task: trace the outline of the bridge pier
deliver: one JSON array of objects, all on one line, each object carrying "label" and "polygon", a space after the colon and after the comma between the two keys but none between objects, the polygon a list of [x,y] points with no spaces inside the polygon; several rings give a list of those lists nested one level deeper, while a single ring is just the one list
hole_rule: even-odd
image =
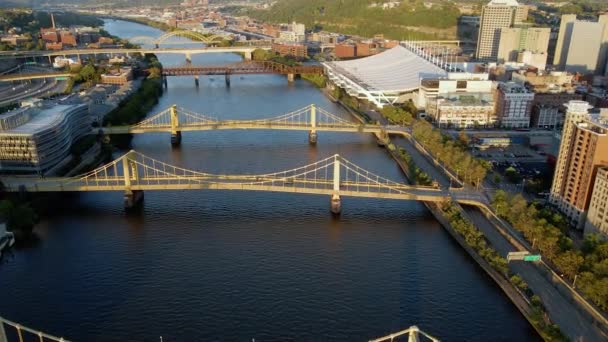
[{"label": "bridge pier", "polygon": [[171,134],[171,145],[175,147],[179,146],[181,145],[182,137],[181,131],[177,131],[177,132]]},{"label": "bridge pier", "polygon": [[186,61],[186,64],[191,64],[192,62],[192,58],[190,53],[186,53],[185,57]]},{"label": "bridge pier", "polygon": [[287,73],[287,77],[288,83],[293,83],[295,79],[295,75],[292,73],[288,74]]},{"label": "bridge pier", "polygon": [[198,87],[199,87],[199,76],[197,75],[194,76],[195,86]]},{"label": "bridge pier", "polygon": [[331,196],[330,205],[330,209],[333,215],[340,215],[341,211],[341,199],[339,195],[340,194],[335,193]]},{"label": "bridge pier", "polygon": [[252,53],[251,51],[247,51],[245,52],[244,53],[244,59],[247,60],[252,60]]},{"label": "bridge pier", "polygon": [[165,89],[169,88],[168,87],[168,83],[167,76],[162,76],[162,81]]},{"label": "bridge pier", "polygon": [[230,75],[231,74],[227,73],[225,75],[225,83],[227,88],[230,88],[231,82]]},{"label": "bridge pier", "polygon": [[144,192],[141,190],[126,190],[124,196],[124,207],[127,211],[128,210],[132,209],[138,206],[142,203],[144,196]]},{"label": "bridge pier", "polygon": [[309,132],[309,144],[314,145],[316,145],[318,138],[316,130],[312,130],[310,131]]}]

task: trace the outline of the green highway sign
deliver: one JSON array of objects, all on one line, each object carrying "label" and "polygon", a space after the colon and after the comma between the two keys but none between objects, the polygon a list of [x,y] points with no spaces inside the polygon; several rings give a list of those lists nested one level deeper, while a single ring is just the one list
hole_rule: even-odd
[{"label": "green highway sign", "polygon": [[535,261],[540,261],[541,259],[541,255],[526,255],[528,256],[524,256],[523,260],[526,261],[534,262]]},{"label": "green highway sign", "polygon": [[55,80],[59,81],[63,81],[68,79],[68,77],[55,77]]}]

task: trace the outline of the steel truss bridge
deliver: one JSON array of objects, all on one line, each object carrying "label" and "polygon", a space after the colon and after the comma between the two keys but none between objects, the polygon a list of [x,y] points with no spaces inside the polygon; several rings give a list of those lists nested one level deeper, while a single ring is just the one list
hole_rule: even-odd
[{"label": "steel truss bridge", "polygon": [[[316,74],[320,75],[324,73],[323,67],[315,65],[299,66],[289,66],[282,64],[269,61],[246,61],[227,65],[209,66],[192,66],[188,65],[184,66],[163,68],[162,76],[179,76],[220,75],[228,76],[232,74],[276,74],[287,75],[292,82],[295,75],[308,74]],[[7,82],[24,80],[54,78],[61,78],[72,77],[74,74],[63,71],[59,72],[38,72],[8,73],[0,75],[0,82]],[[228,85],[230,80],[227,80]]]},{"label": "steel truss bridge", "polygon": [[163,67],[162,76],[215,75],[238,74],[280,74],[284,75],[313,74],[323,74],[324,70],[322,66],[318,65],[290,66],[270,61],[247,61],[232,64],[216,66],[195,66],[191,65],[176,67]]},{"label": "steel truss bridge", "polygon": [[249,175],[245,174],[239,175],[215,174],[178,167],[152,158],[132,150],[115,160],[80,176],[40,178],[36,177],[3,177],[4,190],[10,192],[71,192],[94,191],[121,191],[125,193],[125,208],[132,208],[143,196],[143,191],[174,190],[231,190],[277,192],[324,195],[331,197],[331,210],[337,214],[341,211],[340,196],[386,199],[443,202],[449,200],[466,203],[484,203],[485,199],[481,194],[461,189],[441,189],[431,186],[414,186],[390,180],[366,170],[360,167],[337,154],[307,165],[279,172]]}]

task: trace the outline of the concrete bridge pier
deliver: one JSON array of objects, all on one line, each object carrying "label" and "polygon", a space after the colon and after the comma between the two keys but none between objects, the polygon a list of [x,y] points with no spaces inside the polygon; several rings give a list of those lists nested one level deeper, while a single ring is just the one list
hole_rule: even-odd
[{"label": "concrete bridge pier", "polygon": [[199,86],[199,76],[197,75],[194,76],[195,85],[198,89]]},{"label": "concrete bridge pier", "polygon": [[225,75],[225,83],[227,88],[230,88],[231,82],[230,75],[231,74],[227,73]]},{"label": "concrete bridge pier", "polygon": [[186,64],[191,64],[192,62],[192,58],[190,53],[187,53],[185,54]]},{"label": "concrete bridge pier", "polygon": [[181,131],[177,131],[177,132],[171,134],[171,145],[175,147],[179,146],[181,145],[182,137]]},{"label": "concrete bridge pier", "polygon": [[330,205],[330,209],[333,215],[340,215],[341,211],[341,199],[339,195],[340,194],[335,193],[331,196]]},{"label": "concrete bridge pier", "polygon": [[295,79],[295,75],[292,73],[288,74],[287,73],[287,77],[288,83],[293,83]]},{"label": "concrete bridge pier", "polygon": [[168,85],[167,76],[162,76],[162,81],[165,89],[169,88],[168,87]]},{"label": "concrete bridge pier", "polygon": [[316,145],[318,138],[316,130],[312,130],[310,131],[309,132],[309,144],[314,145]]},{"label": "concrete bridge pier", "polygon": [[244,59],[247,60],[252,60],[252,52],[250,51],[245,51],[244,54]]},{"label": "concrete bridge pier", "polygon": [[129,190],[129,189],[125,191],[124,198],[124,207],[127,211],[128,210],[132,209],[140,205],[143,201],[144,196],[144,192],[141,190]]},{"label": "concrete bridge pier", "polygon": [[374,133],[377,139],[377,142],[378,146],[386,146],[389,142],[389,137],[387,132],[383,130],[379,133]]}]

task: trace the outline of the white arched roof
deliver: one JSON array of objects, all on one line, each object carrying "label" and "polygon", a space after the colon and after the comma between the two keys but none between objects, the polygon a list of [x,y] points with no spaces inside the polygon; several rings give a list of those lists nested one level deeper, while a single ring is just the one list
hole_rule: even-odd
[{"label": "white arched roof", "polygon": [[393,48],[373,56],[354,60],[332,62],[324,63],[326,67],[331,68],[333,72],[338,73],[356,83],[362,88],[368,91],[391,93],[407,92],[417,89],[421,78],[439,78],[447,76],[447,71],[419,56],[404,47],[399,45]]}]

